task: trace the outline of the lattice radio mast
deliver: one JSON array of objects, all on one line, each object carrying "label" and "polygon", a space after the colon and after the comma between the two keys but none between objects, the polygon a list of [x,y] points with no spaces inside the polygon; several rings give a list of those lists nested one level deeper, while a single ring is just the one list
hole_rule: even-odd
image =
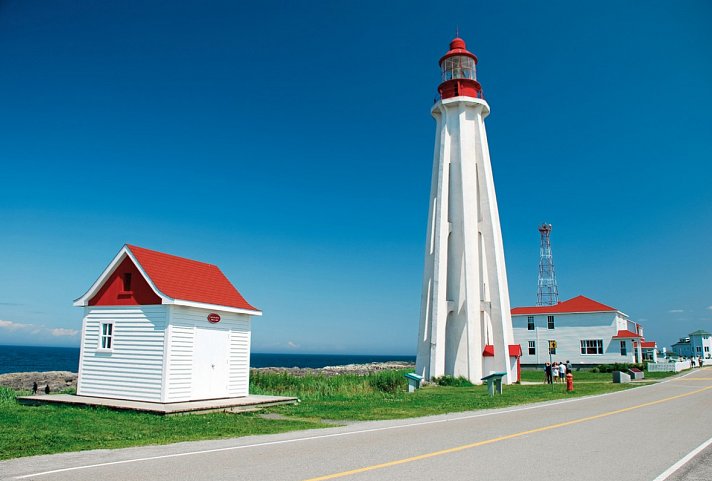
[{"label": "lattice radio mast", "polygon": [[550,236],[553,225],[544,223],[538,229],[541,237],[540,246],[540,256],[538,277],[537,306],[555,305],[559,302],[557,285],[551,247]]}]

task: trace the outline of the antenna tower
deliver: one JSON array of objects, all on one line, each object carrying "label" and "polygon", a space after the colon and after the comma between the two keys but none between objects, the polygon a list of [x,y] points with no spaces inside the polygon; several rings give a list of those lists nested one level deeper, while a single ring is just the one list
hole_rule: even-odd
[{"label": "antenna tower", "polygon": [[544,223],[538,228],[541,237],[540,246],[540,256],[538,277],[537,306],[555,305],[559,302],[558,293],[558,288],[555,273],[550,238],[552,225]]}]

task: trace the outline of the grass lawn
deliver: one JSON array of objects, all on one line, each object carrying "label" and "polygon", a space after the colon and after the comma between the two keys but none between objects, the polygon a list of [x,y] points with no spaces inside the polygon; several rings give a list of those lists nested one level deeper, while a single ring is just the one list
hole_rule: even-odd
[{"label": "grass lawn", "polygon": [[326,424],[313,420],[285,419],[264,419],[253,413],[238,414],[216,413],[200,415],[164,416],[142,413],[112,411],[107,409],[57,405],[25,406],[18,404],[15,398],[16,393],[0,386],[0,459],[62,452],[170,443],[195,440],[227,438],[259,434],[268,434],[303,429],[325,427]]},{"label": "grass lawn", "polygon": [[631,386],[608,383],[588,383],[577,388],[573,393],[566,393],[564,385],[555,385],[553,391],[551,385],[519,385],[505,386],[503,396],[490,397],[485,386],[459,387],[429,386],[419,390],[412,394],[404,393],[376,396],[336,396],[318,399],[305,399],[298,407],[277,407],[272,410],[290,416],[304,418],[338,420],[375,420],[405,418],[482,409],[498,408],[522,404],[618,391]]},{"label": "grass lawn", "polygon": [[[267,419],[256,413],[217,413],[201,415],[163,416],[95,408],[56,405],[24,406],[17,403],[15,391],[0,387],[0,459],[90,449],[111,448],[257,435],[330,426],[335,421],[391,419],[500,407],[579,396],[605,393],[631,388],[630,384],[612,384],[610,374],[599,374],[576,386],[574,393],[565,393],[565,384],[549,385],[506,385],[502,396],[489,397],[485,386],[428,386],[409,395],[403,374],[407,371],[387,371],[366,376],[346,375],[328,377],[317,375],[298,377],[287,374],[268,374],[253,372],[250,391],[255,394],[293,395],[303,400],[298,406],[278,406],[267,411],[283,415]],[[538,378],[540,373],[531,371]]]},{"label": "grass lawn", "polygon": [[[612,373],[607,373],[593,372],[586,370],[576,371],[575,368],[573,372],[574,380],[574,384],[578,381],[585,381],[612,382]],[[522,381],[531,382],[544,382],[544,369],[536,370],[523,369],[521,372]],[[645,371],[645,379],[656,380],[675,375],[673,372],[649,372]]]}]

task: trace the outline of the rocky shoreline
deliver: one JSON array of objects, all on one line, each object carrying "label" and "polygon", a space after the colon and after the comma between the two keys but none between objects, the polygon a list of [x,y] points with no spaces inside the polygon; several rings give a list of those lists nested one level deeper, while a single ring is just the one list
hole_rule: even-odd
[{"label": "rocky shoreline", "polygon": [[[337,366],[327,366],[322,368],[274,367],[253,368],[250,370],[262,373],[283,373],[296,376],[315,375],[334,376],[346,374],[365,375],[372,373],[388,370],[413,369],[415,367],[414,363],[395,361],[390,362],[376,362],[365,364],[352,364]],[[50,392],[55,393],[70,389],[76,389],[77,381],[77,373],[65,371],[49,371],[47,372],[25,372],[4,374],[0,375],[0,386],[8,387],[15,390],[31,390],[33,383],[37,382],[40,395],[46,386],[50,387]]]},{"label": "rocky shoreline", "polygon": [[49,386],[51,393],[57,393],[69,389],[76,388],[77,378],[77,373],[66,371],[49,371],[47,372],[24,372],[4,374],[0,375],[0,386],[8,387],[14,390],[21,390],[30,391],[35,381],[38,385],[38,394],[44,393],[45,386]]}]

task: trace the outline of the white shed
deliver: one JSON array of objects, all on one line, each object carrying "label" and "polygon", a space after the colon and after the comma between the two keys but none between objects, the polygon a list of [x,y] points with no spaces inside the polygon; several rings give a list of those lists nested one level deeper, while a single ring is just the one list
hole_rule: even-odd
[{"label": "white shed", "polygon": [[250,316],[261,315],[261,311],[250,305],[216,266],[126,244],[87,292],[73,303],[84,308],[77,395],[167,403],[247,396],[249,387]]}]

